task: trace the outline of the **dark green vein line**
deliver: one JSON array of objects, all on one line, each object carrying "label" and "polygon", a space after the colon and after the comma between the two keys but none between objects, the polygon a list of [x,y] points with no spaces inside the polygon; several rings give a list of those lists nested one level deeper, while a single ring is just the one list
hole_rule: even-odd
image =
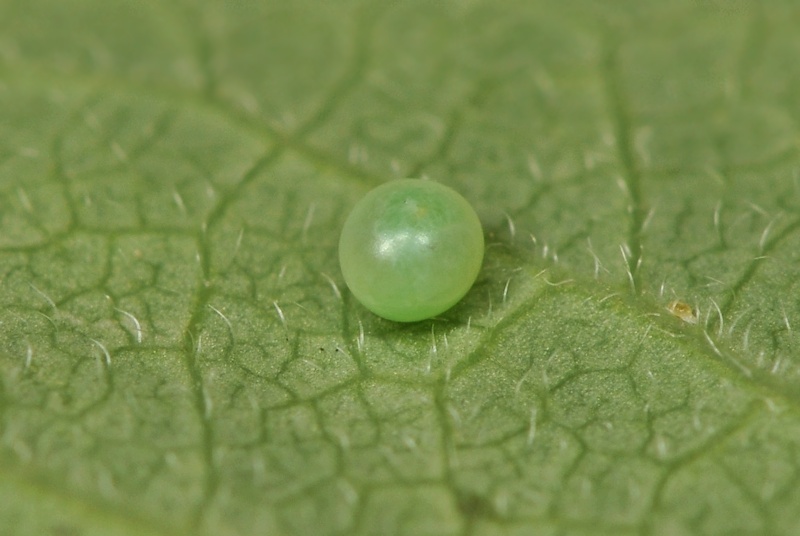
[{"label": "dark green vein line", "polygon": [[202,525],[206,507],[213,498],[219,484],[219,477],[215,469],[214,454],[214,430],[209,418],[210,408],[205,389],[203,373],[197,359],[198,340],[201,334],[200,325],[208,312],[208,306],[215,290],[208,283],[211,277],[211,245],[209,241],[208,230],[221,216],[229,205],[243,190],[267,166],[281,153],[279,148],[266,153],[247,171],[236,187],[220,200],[206,221],[206,228],[201,230],[197,237],[198,250],[201,269],[201,278],[195,293],[196,297],[191,316],[183,334],[183,352],[184,364],[188,373],[193,401],[201,428],[201,451],[205,468],[203,499],[195,506],[192,518],[192,527],[196,532]]},{"label": "dark green vein line", "polygon": [[480,82],[470,96],[466,99],[464,103],[452,109],[447,119],[444,131],[438,144],[436,145],[428,156],[415,163],[408,173],[409,177],[417,177],[423,172],[425,168],[444,159],[451,149],[457,134],[463,123],[464,114],[468,109],[480,107],[491,88],[489,84],[485,82]]},{"label": "dark green vein line", "polygon": [[214,432],[212,424],[209,420],[209,413],[211,409],[208,405],[203,376],[197,358],[197,342],[199,335],[199,325],[204,317],[205,306],[211,297],[212,290],[201,281],[197,291],[197,297],[191,318],[184,332],[183,353],[184,365],[189,375],[191,394],[201,430],[200,449],[205,473],[203,480],[203,495],[201,500],[194,506],[191,521],[193,532],[197,532],[203,521],[205,509],[212,499],[218,487],[219,477],[215,468],[214,455]]},{"label": "dark green vein line", "polygon": [[453,472],[453,463],[451,459],[451,453],[455,449],[454,442],[452,421],[448,411],[444,379],[434,390],[434,405],[436,409],[435,413],[441,430],[441,441],[443,480],[450,490],[458,490],[458,488]]},{"label": "dark green vein line", "polygon": [[[720,308],[723,314],[728,314],[735,303],[739,293],[752,281],[757,274],[761,265],[765,262],[769,262],[769,256],[781,242],[792,236],[796,231],[800,230],[800,219],[796,219],[790,223],[779,233],[765,243],[758,256],[753,259],[749,264],[738,280],[731,286],[728,296],[722,304]],[[709,325],[709,329],[713,329],[718,322],[715,318]]]},{"label": "dark green vein line", "polygon": [[631,136],[631,121],[625,103],[626,96],[621,85],[618,61],[618,44],[608,44],[608,49],[602,69],[606,99],[614,129],[617,149],[623,172],[623,179],[629,199],[629,227],[627,243],[630,253],[626,258],[634,292],[639,293],[642,289],[639,267],[642,257],[642,235],[645,216],[644,202],[641,184],[641,174],[635,158]]},{"label": "dark green vein line", "polygon": [[200,91],[205,98],[212,99],[217,93],[217,81],[213,67],[213,44],[207,31],[197,31],[193,24],[203,23],[196,20],[196,15],[199,15],[190,4],[183,5],[177,2],[160,2],[153,0],[145,0],[145,4],[152,10],[154,20],[158,21],[166,27],[172,35],[178,35],[194,53],[197,64],[202,74]]},{"label": "dark green vein line", "polygon": [[372,3],[363,8],[356,16],[356,25],[355,34],[352,44],[351,61],[340,80],[334,86],[320,107],[296,132],[293,137],[299,141],[324,124],[331,116],[344,97],[352,92],[363,79],[370,62],[371,38],[371,31],[374,25],[382,14],[388,3]]},{"label": "dark green vein line", "polygon": [[[227,192],[215,205],[204,222],[205,228],[199,236],[200,252],[202,264],[203,277],[207,279],[210,277],[210,269],[211,246],[209,242],[209,231],[218,223],[232,203],[241,196],[244,191],[260,174],[279,158],[283,149],[277,148],[268,151],[264,154],[250,167],[236,184],[234,188]],[[205,310],[206,304],[202,304],[198,310]]]},{"label": "dark green vein line", "polygon": [[[723,445],[753,422],[757,416],[763,412],[763,404],[753,400],[738,420],[733,423],[719,430],[699,447],[691,450],[669,463],[668,470],[657,483],[651,496],[650,505],[646,510],[650,512],[656,512],[662,505],[665,490],[672,477],[678,474],[679,470],[701,459],[710,455],[713,451],[721,449]],[[653,515],[644,518],[642,522],[644,534],[654,534]]]}]

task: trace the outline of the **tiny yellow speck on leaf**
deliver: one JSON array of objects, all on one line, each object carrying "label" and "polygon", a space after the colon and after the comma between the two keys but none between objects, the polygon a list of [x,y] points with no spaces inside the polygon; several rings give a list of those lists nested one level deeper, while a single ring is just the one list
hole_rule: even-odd
[{"label": "tiny yellow speck on leaf", "polygon": [[688,304],[679,300],[672,300],[667,306],[667,310],[673,315],[690,324],[697,324],[698,318],[693,308]]}]

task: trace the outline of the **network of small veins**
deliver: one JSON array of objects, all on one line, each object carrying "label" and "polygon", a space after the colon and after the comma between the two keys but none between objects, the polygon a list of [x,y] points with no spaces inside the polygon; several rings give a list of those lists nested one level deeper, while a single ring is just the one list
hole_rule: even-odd
[{"label": "network of small veins", "polygon": [[[642,257],[636,258],[635,266],[631,269],[630,260],[634,254],[626,242],[619,246],[628,279],[633,291],[637,292],[634,275],[641,265]],[[634,140],[634,148],[645,163],[650,160],[646,147],[649,129],[641,129]],[[357,165],[368,160],[367,149],[354,142],[350,147],[348,160],[351,165]],[[688,314],[685,306],[680,308],[681,312],[677,314],[674,305],[680,301],[676,300],[667,305],[667,310],[688,323],[696,323],[696,313]],[[591,238],[587,238],[588,250],[594,260],[594,275],[597,280],[601,271],[609,272],[602,263],[592,247]],[[354,86],[362,75],[362,66],[356,65],[353,72],[345,76],[342,90],[346,91],[348,86]],[[112,140],[109,147],[121,163],[129,163],[129,155],[116,140]],[[534,155],[530,155],[528,161],[531,174],[535,181],[543,180],[543,171]],[[137,342],[141,342],[142,334],[141,324],[130,312],[117,310],[133,324]],[[239,96],[243,108],[252,114],[259,109],[251,95],[245,94]],[[558,253],[545,242],[541,244],[542,257],[551,259],[554,264],[558,262]],[[173,189],[172,196],[175,204],[182,214],[187,214],[186,206],[178,189]],[[717,314],[719,332],[721,335],[723,323],[722,312],[718,304],[713,300],[706,318],[706,325],[713,307]],[[316,206],[313,202],[309,207],[303,226],[304,237],[312,223]],[[20,203],[30,212],[33,208],[24,188],[20,187],[17,191]],[[337,299],[341,299],[341,293],[334,279],[327,273],[320,274],[329,283]],[[763,251],[769,233],[777,217],[765,227],[759,243],[759,250]],[[286,325],[286,316],[276,299],[272,304],[282,324]],[[30,157],[39,157],[38,150],[24,147],[19,150],[19,154]],[[506,214],[509,232],[512,240],[517,232],[512,216]],[[641,227],[644,232],[655,213],[655,207],[650,209]],[[97,118],[90,113],[86,115],[86,124],[99,128]],[[585,155],[585,165],[590,168],[597,156],[588,151]],[[209,304],[208,307],[221,317],[231,331],[231,324],[221,311]],[[715,227],[719,229],[721,204],[716,207],[713,219]],[[396,175],[401,168],[398,159],[391,159],[392,170]],[[617,184],[627,194],[628,188],[624,179],[619,176]],[[511,279],[506,282],[503,292],[503,301],[506,302]],[[325,116],[325,109],[332,107],[327,100],[318,113]],[[283,123],[294,124],[295,120],[289,115],[285,115]],[[307,121],[309,127],[319,122],[320,118],[313,117]],[[355,52],[366,50],[360,43],[354,43]],[[662,282],[658,295],[663,298],[666,282]],[[573,282],[567,279],[556,283],[546,282],[556,286]],[[536,236],[529,234],[534,246],[539,246]],[[241,233],[236,242],[237,252],[243,238]],[[603,138],[613,140],[613,133],[607,132]],[[791,331],[789,319],[784,315],[787,330]],[[213,72],[207,71],[205,76],[214,77]],[[301,125],[299,132],[307,130]],[[368,63],[362,58],[359,64]],[[231,109],[225,112],[233,113]],[[270,131],[272,135],[278,133]],[[758,210],[764,210],[754,206]]]},{"label": "network of small veins", "polygon": [[[637,292],[635,276],[643,261],[642,252],[633,252],[627,243],[622,243],[619,247],[624,269],[632,291]],[[664,309],[689,324],[696,324],[700,315],[696,306],[685,303],[673,295],[673,299]],[[337,158],[328,156],[327,160],[346,171],[368,160],[367,148],[354,142],[348,153],[348,166],[339,165]],[[344,78],[336,92],[345,93],[357,84],[368,61],[362,58]],[[719,304],[712,299],[705,316],[704,327],[716,321],[718,338],[723,335],[724,326],[723,311]],[[559,260],[557,251],[545,241],[541,241],[533,234],[529,234],[532,245],[540,251],[542,257],[557,265]],[[131,325],[136,342],[141,344],[145,330],[136,316],[129,311],[116,308],[117,312]],[[649,131],[642,128],[633,139],[633,148],[645,163],[650,160],[646,148]],[[108,145],[121,164],[131,164],[132,154],[141,152],[135,149],[130,155],[115,139]],[[611,273],[596,254],[590,238],[587,238],[587,250],[594,260],[594,278],[599,279],[601,273]],[[527,160],[533,181],[542,182],[545,174],[536,157],[532,153]],[[287,316],[279,300],[270,301],[277,317],[285,329],[289,329]],[[308,120],[308,128],[314,128],[333,107],[331,102],[327,102],[319,109],[318,116]],[[331,274],[321,272],[320,276],[327,282],[337,300],[342,300],[342,292]],[[302,237],[306,236],[313,222],[316,204],[312,203],[309,207],[302,226]],[[233,325],[220,309],[209,303],[206,307],[222,320],[233,337]],[[171,199],[182,214],[187,214],[186,205],[179,191],[174,188]],[[763,251],[776,219],[772,219],[763,232],[759,244],[759,251]],[[104,362],[110,366],[112,356],[100,340],[91,339],[101,352]],[[23,187],[17,190],[20,204],[29,211],[34,210]],[[249,95],[240,95],[242,107],[252,114],[255,100]],[[506,213],[509,237],[513,241],[517,234],[517,227],[512,216]],[[602,155],[586,152],[584,160],[587,168],[591,168]],[[90,112],[84,117],[87,125],[99,130],[99,122]],[[653,206],[644,219],[640,231],[645,232],[655,213]],[[362,350],[365,343],[363,323],[359,320],[358,349]],[[503,287],[502,302],[507,303],[512,278],[508,278]],[[605,145],[619,143],[612,132],[606,132],[603,136]],[[572,278],[553,282],[544,277],[545,284],[559,286],[573,283]],[[714,209],[713,225],[719,230],[721,204]],[[45,293],[31,283],[31,288],[52,306],[56,306]],[[630,193],[627,181],[620,176],[617,183],[624,194]],[[23,156],[38,157],[38,151],[23,147],[19,152]],[[748,348],[751,323],[744,329],[743,348]],[[397,158],[391,160],[391,171],[397,176],[401,168]],[[715,353],[720,353],[706,329],[704,334]],[[242,243],[244,228],[236,239],[235,255]],[[659,289],[659,298],[664,298],[667,289],[665,279]],[[793,330],[784,308],[784,321],[789,334]],[[274,126],[267,128],[266,134],[272,136],[281,133]],[[732,333],[742,315],[729,324],[728,333]],[[614,297],[618,293],[611,293],[599,299],[601,303]],[[32,350],[28,348],[25,363],[30,365]],[[277,279],[281,280],[287,266],[283,266]],[[285,123],[295,123],[294,119],[285,115]],[[368,49],[354,43],[356,51]],[[773,371],[779,370],[780,361],[776,360]],[[545,275],[548,269],[543,269],[536,277]],[[229,200],[236,196],[234,192],[225,197]],[[296,132],[305,132],[307,128],[301,126]],[[225,113],[236,115],[232,110],[224,109]],[[239,184],[235,191],[241,191],[244,184]],[[209,195],[214,195],[213,187],[209,186]],[[203,341],[198,337],[196,344],[200,346]],[[206,76],[214,76],[209,70]],[[279,135],[279,139],[291,137]],[[468,326],[473,322],[470,316]],[[204,233],[208,229],[205,222]],[[755,210],[764,210],[754,206]]]},{"label": "network of small veins", "polygon": [[[717,339],[726,333],[722,307],[715,300],[711,299],[704,317],[704,336],[713,352],[722,358],[722,354],[708,330],[709,324],[716,324]],[[702,316],[697,307],[685,302],[673,295],[673,299],[665,306],[665,310],[689,324],[697,324]],[[632,292],[637,292],[634,273],[642,264],[644,258],[640,255],[632,269],[630,260],[633,254],[626,243],[619,246],[621,260]],[[559,260],[557,251],[546,242],[540,240],[532,233],[527,233],[531,244],[541,257],[557,265]],[[115,307],[116,312],[130,324],[136,343],[142,343],[145,330],[137,317],[129,311]],[[593,259],[595,280],[603,274],[612,274],[594,250],[591,238],[587,238],[586,249]],[[759,254],[753,262],[766,258],[765,251],[772,230],[778,217],[771,219],[761,234],[758,244]],[[299,234],[305,240],[313,224],[317,204],[312,202],[308,207]],[[528,161],[531,178],[539,184],[544,180],[544,173],[535,156],[529,155]],[[320,272],[320,276],[328,285],[336,300],[342,300],[342,292],[335,278],[326,272]],[[111,141],[110,148],[122,165],[131,164],[130,156],[117,141]],[[508,237],[512,243],[521,234],[512,214],[505,213]],[[271,304],[280,322],[286,330],[290,328],[286,313],[279,300],[272,300]],[[222,310],[208,302],[207,309],[219,317],[233,337],[234,327]],[[111,366],[111,354],[101,341],[91,338],[106,366]],[[548,269],[544,268],[534,277],[543,277],[544,283],[555,287],[574,283],[573,279],[550,281],[546,276]],[[17,193],[20,204],[26,211],[33,212],[33,206],[23,187],[18,187]],[[177,189],[173,189],[172,199],[176,207],[184,216],[187,212],[186,205]],[[359,320],[358,324],[357,349],[363,352],[365,344],[364,324]],[[715,207],[711,220],[720,234],[722,203]],[[505,281],[502,292],[502,303],[506,304],[512,284],[512,276]],[[40,289],[31,282],[31,289],[38,294],[54,309],[57,305]],[[743,329],[742,346],[747,351],[752,322]],[[645,232],[655,213],[655,208],[651,208],[643,222],[641,232]],[[239,251],[245,231],[242,227],[236,239],[233,256]],[[668,292],[666,279],[661,283],[658,293],[659,299],[664,299]],[[731,335],[744,313],[728,324],[727,334]],[[783,318],[787,331],[791,334],[793,329],[784,307]],[[736,360],[735,365],[748,377],[752,372],[744,365]],[[25,366],[29,368],[32,358],[32,350],[29,345],[25,358]],[[782,362],[777,358],[771,368],[773,373],[779,372]],[[89,112],[85,117],[88,124],[96,124],[97,119]],[[241,184],[225,198],[233,199],[242,188]],[[620,177],[618,184],[623,193],[627,193],[627,186]],[[601,303],[614,297],[619,293],[611,293],[599,299]],[[365,150],[361,149],[357,152],[360,160],[366,157]],[[277,279],[282,279],[286,269],[283,265]],[[767,213],[762,208],[753,205],[753,211]],[[763,351],[759,357],[759,364],[764,361]],[[392,167],[396,167],[396,160],[392,160]],[[358,159],[352,159],[351,164],[356,164]],[[198,349],[202,342],[198,336]],[[207,232],[207,222],[202,232]],[[435,336],[432,348],[436,348]],[[31,149],[25,154],[33,154]]]},{"label": "network of small veins", "polygon": [[[711,299],[704,312],[696,305],[683,300],[669,289],[667,281],[663,279],[658,290],[658,297],[663,302],[663,312],[673,315],[689,325],[699,324],[710,349],[721,358],[732,360],[745,376],[751,377],[753,370],[719,348],[719,338],[732,335],[746,314],[747,310],[731,321],[725,322],[723,311],[726,307]],[[515,244],[521,236],[536,254],[554,265],[559,265],[558,253],[554,247],[534,234],[522,231],[516,223],[513,215],[506,213],[507,238]],[[635,257],[628,244],[619,244],[620,257],[631,292],[641,292],[635,282],[634,273],[642,266],[643,256],[639,255],[632,266],[630,260]],[[114,309],[128,324],[136,344],[142,344],[147,330],[132,312],[118,308]],[[593,278],[600,281],[604,274],[613,275],[609,264],[601,260],[592,243],[591,238],[587,238],[586,251],[593,258]],[[758,253],[753,263],[766,258],[770,235],[777,221],[776,217],[771,219],[761,234],[757,247]],[[348,164],[357,166],[367,161],[369,152],[363,146],[353,145],[349,151]],[[301,225],[301,235],[304,241],[313,225],[318,204],[311,202]],[[335,276],[326,272],[320,272],[320,276],[330,289],[336,301],[343,301],[343,295]],[[287,332],[292,328],[281,301],[273,298],[271,305],[279,322]],[[112,366],[112,355],[102,341],[90,338],[98,353],[98,358],[107,368]],[[204,306],[224,324],[233,338],[235,333],[233,324],[223,311],[209,302]],[[533,276],[542,279],[548,286],[557,287],[579,283],[571,278],[552,281],[548,278],[549,270],[544,268]],[[532,154],[528,159],[532,179],[539,182],[544,180],[545,172]],[[447,333],[443,332],[438,339],[431,324],[431,358],[437,354],[439,344],[448,345]],[[112,141],[109,147],[122,164],[130,164],[130,156],[117,141]],[[361,353],[366,352],[367,340],[363,323],[359,318],[356,348]],[[514,277],[525,277],[515,275],[507,279],[502,286],[502,306],[509,305]],[[21,185],[17,190],[18,202],[28,212],[33,213],[35,208]],[[172,200],[181,214],[187,215],[187,207],[179,191],[175,189],[172,193]],[[43,290],[31,283],[30,288],[45,301],[53,310],[58,306]],[[532,443],[536,431],[537,409],[532,407],[528,440]],[[748,350],[752,322],[742,328],[742,348]],[[722,204],[715,207],[711,220],[714,227],[720,229]],[[24,368],[29,368],[34,358],[33,348],[28,343],[24,359]],[[655,207],[649,210],[642,225],[641,232],[645,232],[656,213]],[[245,231],[242,227],[235,242],[234,258],[241,246]],[[792,334],[793,328],[785,308],[782,312],[787,333]],[[776,375],[784,364],[779,357],[768,369]],[[613,292],[598,298],[599,304],[611,300],[622,292]],[[35,150],[24,148],[19,153],[28,157],[39,157]],[[401,167],[397,159],[392,159],[391,168],[396,176]],[[202,342],[199,336],[196,341],[196,351],[200,353]],[[618,185],[623,192],[627,191],[624,180],[620,179]],[[278,275],[279,280],[283,279],[286,269],[284,264]],[[432,372],[432,359],[426,364],[426,372]],[[650,329],[661,329],[652,324],[647,327],[644,339]],[[760,369],[764,356],[762,351],[757,365]],[[466,328],[470,328],[473,320],[470,316]],[[212,404],[209,400],[205,406],[209,412]],[[753,210],[766,212],[754,205]],[[339,351],[346,352],[345,348],[337,347]]]},{"label": "network of small veins", "polygon": [[[637,292],[634,275],[641,265],[644,257],[638,256],[633,267],[630,262],[634,255],[627,243],[621,243],[619,248],[628,281],[632,291]],[[716,322],[718,337],[723,334],[724,323],[722,307],[712,299],[705,317],[705,325]],[[676,297],[665,309],[688,323],[697,323],[698,312],[693,308],[687,312],[688,305],[677,308],[673,305],[681,301]],[[558,264],[558,252],[546,242],[539,240],[532,232],[529,236],[533,247],[538,248],[542,257]],[[354,143],[349,149],[348,166],[357,166],[368,159],[367,148]],[[116,309],[132,326],[136,342],[141,344],[144,331],[141,323],[130,311]],[[597,280],[602,273],[610,273],[595,251],[590,238],[587,238],[587,250],[594,260],[594,276]],[[532,153],[527,159],[532,180],[541,184],[545,174],[536,157]],[[121,164],[131,164],[131,155],[115,139],[108,145]],[[641,135],[634,138],[634,147],[644,162],[649,160],[646,150],[646,130],[641,130]],[[311,203],[303,221],[301,234],[304,239],[312,225],[316,207],[316,203]],[[770,233],[778,217],[771,219],[761,235],[758,246],[760,252],[764,251]],[[18,187],[17,194],[19,202],[26,211],[32,213],[33,207],[24,187]],[[337,299],[342,299],[342,293],[334,278],[328,272],[319,274],[326,281]],[[174,187],[171,200],[184,216],[187,212],[186,204],[178,190]],[[280,322],[287,328],[287,317],[278,300],[273,300],[271,304]],[[208,308],[221,318],[232,334],[234,327],[221,310],[208,303]],[[513,241],[517,234],[517,227],[512,216],[506,213],[509,238]],[[84,117],[87,125],[95,129],[100,129],[99,120],[89,111]],[[715,208],[712,219],[715,229],[720,229],[721,202]],[[655,206],[648,211],[640,231],[644,233],[655,214]],[[37,150],[24,147],[17,152],[21,155],[31,158],[40,156]],[[508,278],[504,286],[502,296],[503,304],[507,301],[512,279]],[[102,351],[104,360],[110,364],[110,355],[101,342],[92,340]],[[597,156],[587,152],[584,163],[591,168]],[[396,176],[401,167],[397,159],[391,159],[391,169]],[[570,279],[554,282],[544,279],[548,285],[557,286],[573,283]],[[628,193],[628,187],[624,179],[619,177],[617,183],[623,193]],[[743,334],[743,347],[747,349],[749,338],[749,326]],[[54,307],[52,300],[32,284],[32,288]],[[237,238],[234,257],[242,242],[244,227]],[[666,280],[659,287],[659,297],[663,298],[666,291]],[[790,321],[784,310],[784,320],[788,332],[792,331]],[[613,133],[605,133],[606,143],[613,142]],[[729,333],[733,331],[738,319],[729,326]],[[765,213],[763,209],[754,205],[752,209]],[[213,187],[209,184],[209,195],[214,195]],[[226,199],[232,199],[237,194],[233,191]],[[601,302],[614,297],[609,295],[602,298]],[[337,162],[336,157],[328,157],[330,162]],[[150,131],[159,129],[154,125],[149,127]],[[766,258],[763,253],[754,260]],[[315,123],[318,119],[312,118],[308,123]],[[153,137],[149,137],[149,143],[153,143]],[[279,275],[281,280],[285,266]],[[243,189],[241,183],[236,191]],[[31,361],[28,355],[26,362]],[[712,319],[713,312],[716,318]]]}]

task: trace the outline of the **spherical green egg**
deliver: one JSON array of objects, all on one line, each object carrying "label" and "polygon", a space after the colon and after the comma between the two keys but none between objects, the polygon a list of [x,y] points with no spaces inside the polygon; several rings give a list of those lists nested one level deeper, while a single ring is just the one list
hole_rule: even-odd
[{"label": "spherical green egg", "polygon": [[418,321],[443,313],[459,301],[473,285],[481,267],[484,251],[483,231],[476,213],[467,201],[453,189],[432,181],[414,179],[393,180],[372,190],[354,206],[344,225],[339,244],[339,259],[345,282],[356,299],[372,312],[387,319],[402,322]]}]

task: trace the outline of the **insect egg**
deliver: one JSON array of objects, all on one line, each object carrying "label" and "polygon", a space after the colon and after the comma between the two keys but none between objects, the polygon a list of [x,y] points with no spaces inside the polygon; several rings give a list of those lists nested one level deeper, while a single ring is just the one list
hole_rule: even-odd
[{"label": "insect egg", "polygon": [[372,190],[354,206],[344,225],[339,242],[339,259],[345,282],[356,299],[373,313],[390,320],[405,322],[419,321],[442,313],[461,300],[474,283],[482,265],[484,246],[482,226],[475,212],[468,202],[454,190],[437,182],[415,179],[403,179],[388,182]]}]

